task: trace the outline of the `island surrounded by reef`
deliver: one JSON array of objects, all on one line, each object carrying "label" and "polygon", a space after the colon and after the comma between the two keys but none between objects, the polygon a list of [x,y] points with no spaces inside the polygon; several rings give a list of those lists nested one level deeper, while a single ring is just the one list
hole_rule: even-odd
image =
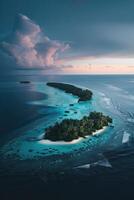
[{"label": "island surrounded by reef", "polygon": [[[64,120],[60,122],[56,122],[54,125],[49,127],[45,129],[45,134],[43,137],[43,139],[52,141],[53,142],[62,141],[66,142],[70,142],[74,140],[76,140],[80,138],[84,138],[87,136],[93,135],[97,132],[103,130],[103,128],[109,126],[112,122],[112,118],[108,117],[110,116],[106,116],[101,112],[97,112],[95,111],[88,114],[90,115],[86,116],[79,120],[77,119],[64,119]],[[74,95],[77,95],[79,99],[79,101],[86,101],[91,99],[93,93],[89,90],[88,89],[84,90],[83,90],[72,85],[62,83],[58,83],[50,82],[46,84],[49,86],[63,90],[68,93],[70,93]]]},{"label": "island surrounded by reef", "polygon": [[48,82],[47,85],[64,91],[67,93],[71,93],[71,94],[79,97],[79,98],[78,102],[83,101],[91,100],[93,94],[92,91],[91,91],[87,89],[82,89],[72,85],[63,83],[52,82]]},{"label": "island surrounded by reef", "polygon": [[112,123],[112,118],[111,118],[108,116],[103,115],[103,113],[99,112],[92,112],[88,115],[90,116],[84,116],[81,120],[73,119],[64,119],[62,122],[58,123],[58,122],[53,126],[46,128],[44,138],[45,139],[53,141],[64,141],[69,142],[73,140],[80,138],[78,137],[83,137],[83,138],[87,136],[92,135],[97,131],[100,130],[109,125],[109,123]]}]

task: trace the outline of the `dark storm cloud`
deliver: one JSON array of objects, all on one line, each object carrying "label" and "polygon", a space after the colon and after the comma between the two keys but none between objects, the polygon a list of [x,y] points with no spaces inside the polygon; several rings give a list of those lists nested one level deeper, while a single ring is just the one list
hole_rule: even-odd
[{"label": "dark storm cloud", "polygon": [[[71,42],[71,49],[64,55],[65,57],[76,56],[106,56],[104,57],[111,56],[121,56],[132,57],[134,53],[134,1],[132,0],[76,0],[33,0],[28,1],[26,0],[0,0],[0,29],[1,35],[7,34],[12,28],[12,26],[16,13],[23,13],[40,24],[43,30],[48,35],[55,40],[66,41]],[[44,50],[45,52],[45,48],[41,45],[37,45],[37,50],[40,51]]]},{"label": "dark storm cloud", "polygon": [[68,44],[62,43],[58,41],[49,39],[42,31],[39,25],[36,24],[26,16],[19,14],[16,21],[13,32],[4,40],[0,42],[0,49],[4,54],[5,52],[4,56],[8,56],[14,60],[14,65],[20,66],[35,67],[42,67],[55,66],[55,62],[57,58],[59,53],[62,52],[68,48],[69,46]]}]

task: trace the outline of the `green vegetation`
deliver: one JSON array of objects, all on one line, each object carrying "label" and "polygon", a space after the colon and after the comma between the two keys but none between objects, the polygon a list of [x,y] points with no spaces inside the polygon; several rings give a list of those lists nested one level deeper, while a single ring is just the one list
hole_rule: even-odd
[{"label": "green vegetation", "polygon": [[90,90],[86,89],[84,90],[82,89],[69,84],[62,83],[48,82],[47,85],[52,87],[57,88],[61,90],[63,90],[67,93],[70,93],[79,97],[79,101],[86,101],[91,99],[92,97],[92,92]]},{"label": "green vegetation", "polygon": [[104,116],[101,112],[92,112],[87,116],[83,117],[83,119],[79,120],[69,119],[65,119],[60,123],[56,123],[52,128],[52,126],[47,128],[46,131],[46,135],[45,133],[44,139],[48,139],[52,141],[71,141],[80,137],[84,137],[90,135],[92,135],[92,133],[103,128],[104,126],[108,126],[110,122],[111,123],[112,123],[112,119],[108,116]]}]

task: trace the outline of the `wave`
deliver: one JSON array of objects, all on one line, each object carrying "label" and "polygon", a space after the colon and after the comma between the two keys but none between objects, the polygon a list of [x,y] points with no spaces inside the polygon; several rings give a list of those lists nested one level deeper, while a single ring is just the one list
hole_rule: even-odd
[{"label": "wave", "polygon": [[112,105],[111,104],[111,102],[110,98],[106,97],[103,98],[103,99],[108,106]]},{"label": "wave", "polygon": [[100,166],[104,167],[108,167],[112,168],[112,165],[111,164],[106,157],[105,158],[103,154],[100,156],[103,158],[93,163],[90,163],[78,166],[73,168],[74,169],[89,169],[91,167]]},{"label": "wave", "polygon": [[114,90],[115,91],[123,91],[123,89],[114,85],[110,84],[105,85],[110,89]]},{"label": "wave", "polygon": [[124,144],[129,142],[130,134],[125,131],[124,132],[122,140],[123,145]]},{"label": "wave", "polygon": [[103,92],[99,92],[100,96],[102,97],[102,101],[104,101],[107,105],[108,106],[112,105],[111,104],[111,99],[104,94]]},{"label": "wave", "polygon": [[93,166],[100,165],[98,166],[108,167],[112,168],[112,166],[110,162],[109,163],[108,159],[104,158],[103,160],[100,160],[92,164]]}]

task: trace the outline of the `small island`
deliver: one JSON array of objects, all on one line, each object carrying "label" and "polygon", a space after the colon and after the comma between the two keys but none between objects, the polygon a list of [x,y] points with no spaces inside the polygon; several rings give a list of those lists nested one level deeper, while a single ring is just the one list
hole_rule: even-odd
[{"label": "small island", "polygon": [[21,84],[28,84],[32,82],[25,80],[27,81],[23,80],[25,81],[20,81]]},{"label": "small island", "polygon": [[100,130],[101,130],[109,125],[109,123],[112,123],[112,118],[111,118],[108,116],[103,115],[103,113],[99,112],[92,112],[88,115],[90,116],[84,116],[81,120],[73,119],[64,119],[62,122],[58,123],[58,122],[53,126],[48,127],[45,131],[44,139],[52,141],[61,141],[70,142],[77,139],[81,137],[85,138],[87,136],[94,135],[94,133]]},{"label": "small island", "polygon": [[82,89],[72,85],[63,83],[49,82],[48,81],[47,85],[64,91],[67,93],[71,93],[71,94],[79,97],[79,101],[78,99],[79,103],[80,101],[84,101],[91,100],[93,94],[92,91],[91,91],[87,89]]}]

